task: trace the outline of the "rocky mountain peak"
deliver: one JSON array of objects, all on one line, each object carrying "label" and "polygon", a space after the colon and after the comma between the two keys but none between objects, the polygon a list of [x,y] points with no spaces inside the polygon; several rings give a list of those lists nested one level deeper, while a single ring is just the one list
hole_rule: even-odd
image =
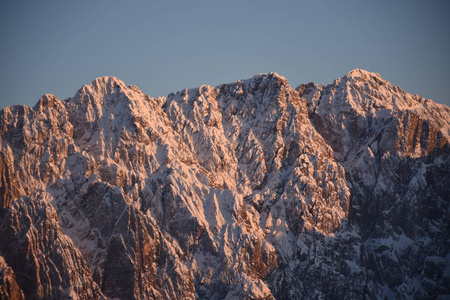
[{"label": "rocky mountain peak", "polygon": [[52,108],[53,107],[56,105],[56,102],[60,102],[58,98],[54,95],[50,94],[45,94],[39,99],[37,104],[36,104],[35,108],[44,107]]},{"label": "rocky mountain peak", "polygon": [[115,89],[126,88],[126,84],[121,80],[113,76],[101,76],[103,77],[98,77],[96,78],[89,84],[87,86],[94,90],[104,92],[105,94],[114,92]]},{"label": "rocky mountain peak", "polygon": [[155,99],[113,77],[101,77],[82,87],[74,97],[61,101],[51,95],[43,95],[35,107],[17,106],[5,108],[0,114],[0,273],[0,297],[106,299],[319,299],[435,298],[449,293],[448,227],[450,149],[448,135],[450,128],[450,111],[447,107],[405,92],[385,81],[378,74],[356,69],[329,85],[305,84],[293,89],[284,77],[274,73],[256,75],[252,78],[214,87],[202,86]]},{"label": "rocky mountain peak", "polygon": [[69,102],[75,105],[80,105],[84,107],[91,106],[99,108],[102,107],[106,108],[110,106],[114,106],[116,103],[125,101],[131,101],[137,96],[134,94],[138,94],[142,97],[144,93],[135,86],[127,86],[123,81],[112,76],[105,76],[103,77],[99,77],[95,79],[88,85],[83,85],[81,89],[77,92],[75,96],[69,99]]},{"label": "rocky mountain peak", "polygon": [[289,86],[288,80],[284,77],[274,72],[271,72],[267,74],[263,74],[255,75],[253,78],[254,80],[259,81],[261,80],[270,82],[270,87],[273,88],[279,88],[282,86]]},{"label": "rocky mountain peak", "polygon": [[377,80],[382,80],[384,81],[381,77],[379,73],[371,72],[361,69],[357,68],[348,72],[343,78],[348,79],[350,79],[358,81]]},{"label": "rocky mountain peak", "polygon": [[282,76],[275,72],[270,72],[267,76],[270,78],[275,78],[281,82],[283,82],[283,84],[288,84],[288,80],[283,76]]}]

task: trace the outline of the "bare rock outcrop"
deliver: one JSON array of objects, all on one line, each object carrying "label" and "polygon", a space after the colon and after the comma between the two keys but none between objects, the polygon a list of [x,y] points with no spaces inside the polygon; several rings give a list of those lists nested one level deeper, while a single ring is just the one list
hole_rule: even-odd
[{"label": "bare rock outcrop", "polygon": [[432,298],[450,293],[449,228],[450,108],[408,93],[384,80],[378,74],[356,69],[326,87],[311,83],[292,88],[285,78],[275,73],[256,75],[252,78],[214,87],[204,86],[154,98],[114,77],[101,77],[82,87],[74,97],[61,101],[51,95],[44,95],[34,107],[14,106],[0,110],[0,265],[2,277],[0,292],[3,298],[57,299],[61,298],[88,299],[321,299]]}]

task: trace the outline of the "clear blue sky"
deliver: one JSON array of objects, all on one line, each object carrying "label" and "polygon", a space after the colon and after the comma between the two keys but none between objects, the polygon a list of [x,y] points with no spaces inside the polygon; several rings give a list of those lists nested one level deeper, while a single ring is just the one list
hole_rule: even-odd
[{"label": "clear blue sky", "polygon": [[99,76],[112,75],[137,86],[152,97],[163,96],[187,87],[197,87],[203,84],[216,85],[250,77],[257,73],[276,72],[286,77],[292,86],[311,81],[328,84],[356,67],[380,73],[382,77],[407,91],[450,105],[450,1],[383,1],[321,1],[151,1],[81,0],[23,1],[1,0],[0,7],[0,108],[14,104],[34,105],[42,94],[51,93],[62,99],[73,96],[80,87]]}]

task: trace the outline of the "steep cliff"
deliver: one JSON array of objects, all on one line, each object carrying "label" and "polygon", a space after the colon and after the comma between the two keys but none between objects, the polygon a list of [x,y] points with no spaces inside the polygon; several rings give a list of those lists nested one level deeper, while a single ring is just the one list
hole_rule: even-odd
[{"label": "steep cliff", "polygon": [[199,299],[341,299],[397,297],[430,298],[450,293],[449,217],[450,173],[450,108],[408,93],[384,80],[378,74],[356,69],[326,87],[311,83],[292,88],[285,78],[275,73],[257,75],[250,79],[214,87],[208,86],[180,91],[167,97],[153,98],[113,77],[101,77],[82,87],[74,97],[61,101],[51,95],[44,95],[34,107],[14,106],[0,110],[0,250],[3,279],[0,291],[6,297],[46,298]]}]

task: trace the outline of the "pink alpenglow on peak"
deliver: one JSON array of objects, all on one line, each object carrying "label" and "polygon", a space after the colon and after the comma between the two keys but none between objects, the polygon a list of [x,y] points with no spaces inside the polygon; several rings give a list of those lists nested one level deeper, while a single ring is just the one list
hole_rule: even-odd
[{"label": "pink alpenglow on peak", "polygon": [[114,77],[100,77],[83,87],[71,98],[61,101],[51,94],[41,97],[35,107],[11,106],[0,111],[0,292],[1,299],[66,299],[298,299],[337,298],[341,299],[432,298],[450,294],[448,244],[444,237],[449,236],[450,152],[450,111],[448,107],[406,92],[382,79],[379,74],[356,69],[329,85],[305,84],[293,89],[285,78],[275,73],[259,74],[249,79],[214,87],[206,85],[154,98]]}]

